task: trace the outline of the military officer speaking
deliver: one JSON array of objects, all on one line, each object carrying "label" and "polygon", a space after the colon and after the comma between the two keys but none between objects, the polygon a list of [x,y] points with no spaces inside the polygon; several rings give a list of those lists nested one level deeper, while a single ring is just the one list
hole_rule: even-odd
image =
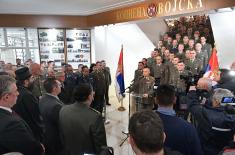
[{"label": "military officer speaking", "polygon": [[151,76],[150,75],[150,69],[148,68],[144,68],[143,71],[143,77],[139,80],[138,85],[138,94],[140,94],[142,99],[141,100],[138,107],[139,107],[138,110],[144,110],[149,109],[147,110],[152,110],[152,109],[154,105],[154,89],[155,79]]}]

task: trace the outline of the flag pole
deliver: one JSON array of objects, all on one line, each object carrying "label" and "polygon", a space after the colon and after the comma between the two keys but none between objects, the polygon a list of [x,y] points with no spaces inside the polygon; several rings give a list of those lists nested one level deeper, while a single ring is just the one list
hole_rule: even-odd
[{"label": "flag pole", "polygon": [[[125,66],[123,65],[123,44],[121,45],[122,61],[121,61],[121,66],[122,68],[121,68],[122,74],[123,74],[123,78],[124,78],[124,68],[123,67]],[[125,107],[123,106],[123,95],[119,101],[119,103],[121,103],[121,106],[118,108],[118,111],[124,111],[126,110]],[[125,89],[125,85],[123,89]],[[123,81],[123,83],[125,82]],[[120,58],[119,58],[120,59]],[[124,79],[123,80],[124,80]]]},{"label": "flag pole", "polygon": [[118,109],[118,111],[125,111],[126,110],[124,106],[123,105],[123,99],[121,99],[120,103],[121,101],[121,105]]}]

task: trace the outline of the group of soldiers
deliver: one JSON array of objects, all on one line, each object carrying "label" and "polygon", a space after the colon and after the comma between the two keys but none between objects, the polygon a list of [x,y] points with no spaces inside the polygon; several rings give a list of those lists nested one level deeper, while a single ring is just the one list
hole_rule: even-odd
[{"label": "group of soldiers", "polygon": [[[164,34],[162,38],[158,43],[158,47],[154,49],[151,53],[151,57],[147,58],[143,58],[142,61],[138,62],[138,68],[135,72],[134,81],[132,89],[135,94],[143,94],[140,102],[146,107],[147,102],[145,103],[143,101],[147,99],[152,102],[148,102],[148,107],[151,109],[156,101],[154,99],[154,86],[157,86],[161,84],[168,84],[174,86],[178,96],[185,96],[186,94],[188,85],[193,83],[202,76],[205,71],[210,57],[212,52],[212,45],[207,42],[207,38],[211,38],[213,38],[207,34],[212,30],[207,27],[204,27],[205,32],[198,29],[192,29],[192,27],[188,27],[185,33],[181,34],[181,28],[179,23],[183,22],[185,26],[186,25],[190,25],[183,17],[182,21],[177,21],[175,27],[171,28],[170,32]],[[198,23],[202,25],[204,20]],[[208,23],[207,19],[204,23]],[[198,18],[195,17],[196,21]],[[178,28],[178,31],[175,29]],[[200,18],[204,18],[204,16]],[[174,30],[174,32],[171,31]]]}]

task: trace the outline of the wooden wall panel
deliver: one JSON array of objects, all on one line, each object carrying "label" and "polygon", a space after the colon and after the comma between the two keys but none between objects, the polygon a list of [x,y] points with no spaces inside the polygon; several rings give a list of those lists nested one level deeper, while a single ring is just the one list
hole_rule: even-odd
[{"label": "wooden wall panel", "polygon": [[50,28],[86,28],[87,26],[87,17],[83,16],[67,16],[43,15],[9,15],[1,14],[0,17],[0,27],[31,27]]},{"label": "wooden wall panel", "polygon": [[[29,27],[52,28],[87,28],[95,26],[110,24],[120,23],[125,22],[151,18],[169,16],[196,12],[212,10],[220,8],[231,7],[235,7],[235,0],[149,0],[144,2],[122,8],[117,9],[93,15],[87,16],[72,16],[50,15],[22,15],[0,14],[0,27]],[[147,13],[148,6],[153,3],[157,8],[157,12],[156,16],[149,17]]]}]

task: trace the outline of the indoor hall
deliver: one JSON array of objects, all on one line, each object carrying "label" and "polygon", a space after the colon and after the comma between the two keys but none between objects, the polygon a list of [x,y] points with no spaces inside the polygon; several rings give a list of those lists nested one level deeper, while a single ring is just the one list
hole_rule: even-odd
[{"label": "indoor hall", "polygon": [[[121,104],[117,101],[115,86],[116,73],[118,65],[118,61],[121,49],[123,49],[123,56],[125,88],[130,86],[134,77],[134,72],[137,68],[137,64],[141,59],[150,57],[151,52],[157,47],[159,40],[174,22],[182,17],[189,19],[196,15],[201,16],[205,16],[210,19],[211,29],[212,29],[220,67],[228,69],[235,59],[233,52],[235,48],[233,41],[235,38],[235,31],[232,29],[235,22],[234,2],[228,0],[223,2],[219,1],[196,0],[188,1],[167,1],[163,0],[157,1],[145,1],[141,0],[129,1],[123,1],[119,0],[106,2],[102,1],[96,2],[92,1],[80,2],[72,1],[66,2],[60,1],[61,2],[46,1],[16,2],[0,2],[0,59],[7,63],[9,62],[16,66],[16,59],[21,59],[22,64],[29,59],[39,64],[43,61],[54,61],[56,69],[60,70],[61,63],[65,62],[72,65],[75,72],[79,64],[84,64],[88,66],[96,61],[105,60],[107,65],[110,69],[112,83],[109,89],[109,94],[111,106],[106,106],[106,115],[109,123],[105,125],[108,145],[114,148],[114,152],[121,155],[134,154],[129,144],[126,140],[121,147],[119,145],[125,137],[122,131],[127,132],[128,122],[129,104],[133,109],[133,98],[131,98],[129,103],[129,94],[125,93],[125,97],[123,104],[126,110],[122,112],[117,109]],[[24,6],[28,6],[26,10]]]}]

